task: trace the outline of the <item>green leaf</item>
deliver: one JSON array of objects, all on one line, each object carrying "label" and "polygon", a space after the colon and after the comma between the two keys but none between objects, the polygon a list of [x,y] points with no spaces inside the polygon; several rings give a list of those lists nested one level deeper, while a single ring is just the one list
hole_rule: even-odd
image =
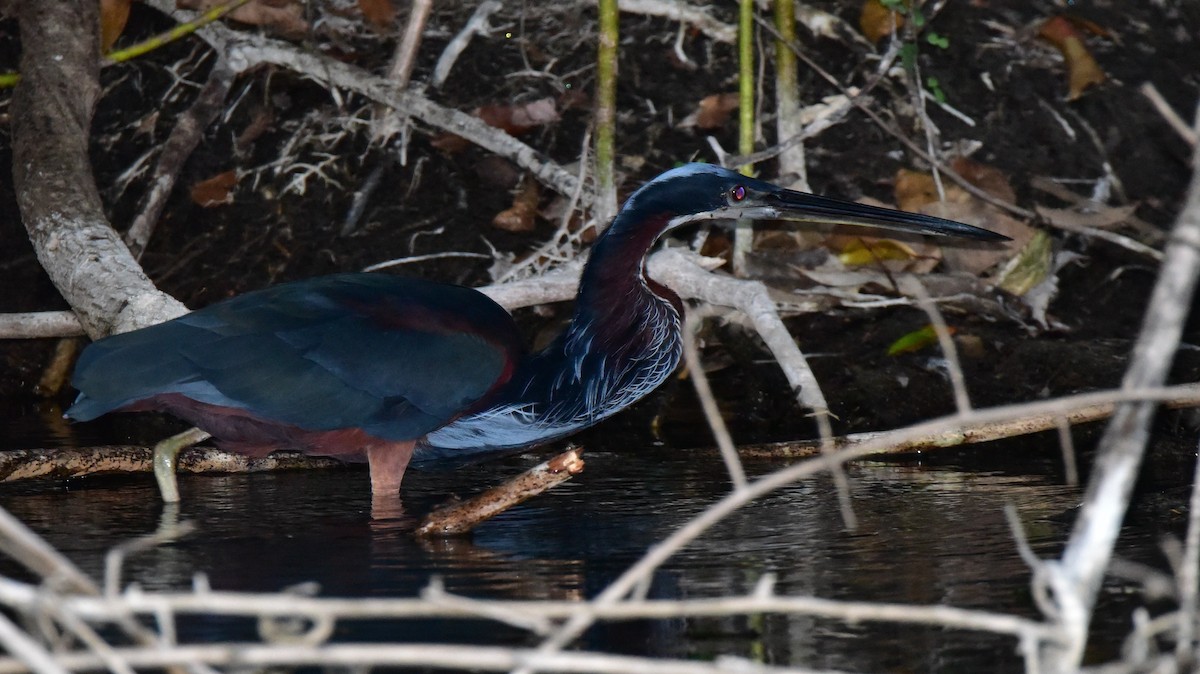
[{"label": "green leaf", "polygon": [[[933,326],[929,324],[898,339],[890,345],[886,355],[891,356],[918,351],[932,345],[937,342],[937,335]],[[951,327],[950,332],[954,332]]]},{"label": "green leaf", "polygon": [[935,77],[931,76],[927,78],[926,85],[927,90],[931,93],[938,102],[943,104],[946,103],[946,96],[940,85],[939,80]]}]

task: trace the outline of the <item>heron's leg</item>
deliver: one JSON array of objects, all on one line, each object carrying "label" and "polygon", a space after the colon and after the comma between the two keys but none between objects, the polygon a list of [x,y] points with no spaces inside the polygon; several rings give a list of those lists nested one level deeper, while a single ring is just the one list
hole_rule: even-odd
[{"label": "heron's leg", "polygon": [[152,462],[155,476],[160,490],[161,497],[165,503],[178,503],[180,498],[177,486],[176,473],[176,460],[179,453],[182,449],[203,441],[211,437],[208,433],[197,428],[191,429],[165,439],[155,445]]},{"label": "heron's leg", "polygon": [[382,496],[397,497],[402,479],[415,447],[416,441],[405,441],[401,442],[382,443],[369,446],[366,451],[370,470],[372,494],[375,499]]}]

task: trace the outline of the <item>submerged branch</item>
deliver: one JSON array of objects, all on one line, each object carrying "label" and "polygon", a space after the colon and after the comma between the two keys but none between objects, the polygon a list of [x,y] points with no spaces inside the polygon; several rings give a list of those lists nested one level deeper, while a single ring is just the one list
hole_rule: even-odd
[{"label": "submerged branch", "polygon": [[541,463],[493,488],[464,501],[441,507],[429,514],[417,529],[416,534],[423,537],[458,535],[467,533],[483,522],[572,478],[583,470],[584,462],[580,457],[581,449],[572,448],[547,461]]}]

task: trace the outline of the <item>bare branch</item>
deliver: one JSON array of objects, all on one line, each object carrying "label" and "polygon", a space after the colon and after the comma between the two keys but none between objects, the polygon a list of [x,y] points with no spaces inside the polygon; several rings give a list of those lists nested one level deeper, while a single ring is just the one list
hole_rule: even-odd
[{"label": "bare branch", "polygon": [[1200,137],[1179,115],[1170,105],[1151,82],[1146,82],[1139,87],[1139,91],[1145,96],[1174,131],[1187,143],[1194,148],[1200,143]]},{"label": "bare branch", "polygon": [[13,181],[22,218],[40,260],[55,285],[79,315],[85,329],[93,338],[155,323],[185,313],[184,305],[155,289],[106,220],[89,163],[88,142],[92,112],[98,93],[98,12],[96,2],[27,2],[18,4],[22,43],[21,68],[22,78],[13,95],[11,106],[13,133]]},{"label": "bare branch", "polygon": [[83,328],[74,312],[65,311],[0,314],[0,339],[30,339],[80,336],[85,334]]},{"label": "bare branch", "polygon": [[681,0],[620,0],[619,9],[623,12],[668,18],[693,26],[715,41],[731,44],[736,40],[736,27],[722,23],[701,9]]},{"label": "bare branch", "polygon": [[488,18],[497,11],[502,8],[502,4],[496,0],[486,0],[478,6],[464,27],[447,44],[435,65],[431,81],[432,86],[436,89],[441,87],[449,76],[451,70],[457,59],[466,48],[475,35],[487,35],[491,30]]},{"label": "bare branch", "polygon": [[4,646],[5,650],[13,655],[16,662],[20,663],[36,674],[68,674],[68,670],[62,667],[49,652],[5,616],[0,613],[0,645]]},{"label": "bare branch", "polygon": [[[899,454],[979,443],[1057,429],[1061,419],[1072,425],[1097,421],[1111,417],[1118,401],[1152,399],[1176,409],[1200,407],[1200,385],[1188,384],[1158,390],[1162,393],[1151,397],[1125,396],[1106,391],[1062,397],[1022,407],[1020,413],[1000,416],[970,414],[962,416],[960,425],[934,428],[927,433],[912,434],[906,429],[848,434],[834,438],[834,445],[840,448],[857,446],[867,442],[881,442],[883,446],[877,454]],[[820,440],[742,446],[739,450],[743,456],[782,458],[797,458],[815,456],[820,452]],[[994,408],[995,410],[1012,409],[1011,406]]]},{"label": "bare branch", "polygon": [[207,82],[189,109],[179,117],[167,140],[163,144],[139,212],[126,232],[124,239],[133,255],[140,259],[174,188],[179,174],[190,155],[202,139],[206,129],[221,112],[224,102],[233,82],[233,73],[223,56],[218,52]]},{"label": "bare branch", "polygon": [[[1049,646],[1042,656],[1048,671],[1064,671],[1078,666],[1083,654],[1092,610],[1126,510],[1148,438],[1150,421],[1157,406],[1151,400],[1124,404],[1117,408],[1101,443],[1082,509],[1052,581],[1059,613],[1070,642]],[[1125,390],[1158,386],[1163,382],[1175,354],[1193,296],[1200,267],[1200,152],[1193,159],[1193,173],[1186,203],[1169,240],[1159,278],[1147,308],[1145,320],[1130,365],[1122,382]]]},{"label": "bare branch", "polygon": [[1199,455],[1194,470],[1192,491],[1189,506],[1188,522],[1182,560],[1179,565],[1177,582],[1179,598],[1179,610],[1176,640],[1176,657],[1181,662],[1194,661],[1200,644],[1197,644],[1198,608],[1200,593],[1200,457]]}]

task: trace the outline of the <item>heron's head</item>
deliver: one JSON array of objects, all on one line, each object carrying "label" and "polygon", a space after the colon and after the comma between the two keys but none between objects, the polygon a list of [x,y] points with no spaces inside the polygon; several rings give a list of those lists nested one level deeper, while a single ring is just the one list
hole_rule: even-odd
[{"label": "heron's head", "polygon": [[654,238],[675,227],[701,221],[777,220],[826,224],[857,225],[917,234],[950,236],[986,241],[1004,241],[1007,237],[984,229],[937,217],[877,207],[791,190],[745,176],[723,167],[693,162],[670,170],[645,184],[628,199],[615,222],[625,228],[652,227]]}]

